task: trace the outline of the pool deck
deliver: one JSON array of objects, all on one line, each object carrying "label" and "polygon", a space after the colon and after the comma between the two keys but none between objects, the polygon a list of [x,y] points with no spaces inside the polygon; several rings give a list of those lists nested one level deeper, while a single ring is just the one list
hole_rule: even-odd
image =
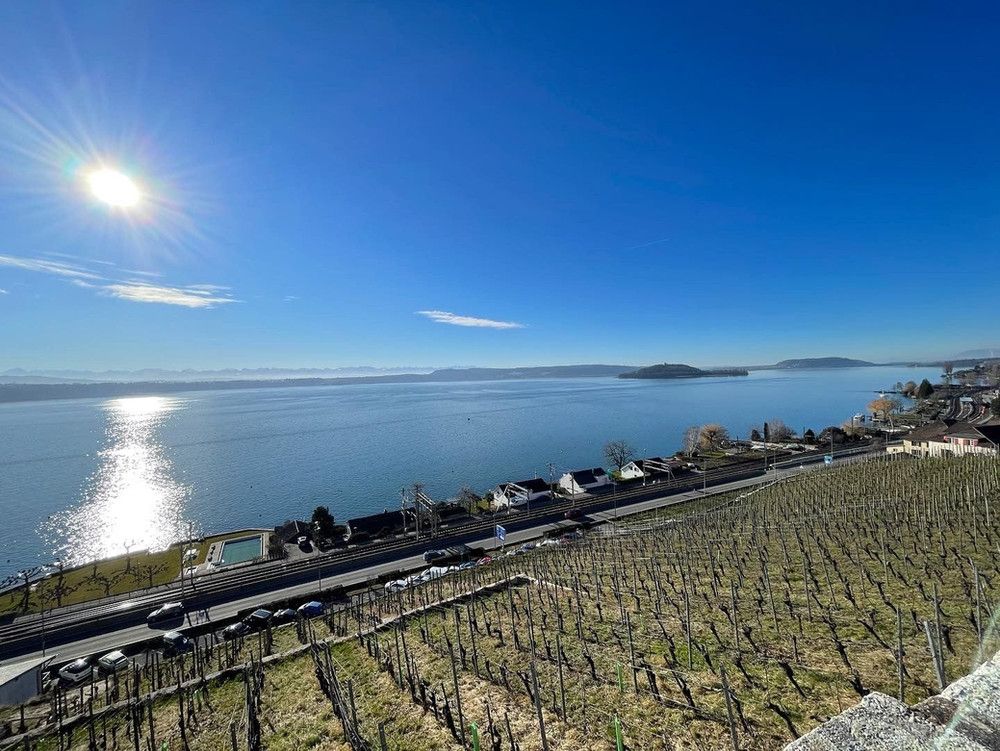
[{"label": "pool deck", "polygon": [[[205,561],[194,568],[192,574],[196,576],[207,573],[222,567],[231,568],[251,563],[264,555],[268,544],[269,531],[257,529],[235,531],[225,538],[217,540],[210,544]],[[222,563],[223,550],[226,543],[244,540],[258,537],[260,541],[260,555],[249,560],[230,563]]]}]

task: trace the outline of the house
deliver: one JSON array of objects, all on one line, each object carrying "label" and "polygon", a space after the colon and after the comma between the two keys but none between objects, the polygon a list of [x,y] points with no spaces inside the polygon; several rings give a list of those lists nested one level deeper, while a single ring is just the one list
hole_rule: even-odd
[{"label": "house", "polygon": [[669,477],[673,477],[674,473],[683,467],[684,463],[676,458],[650,457],[643,459],[637,459],[629,462],[622,467],[619,473],[620,480],[627,481],[643,479],[659,480]]},{"label": "house", "polygon": [[346,525],[348,532],[346,540],[356,542],[362,540],[377,538],[400,534],[404,531],[404,519],[403,512],[399,510],[391,511],[385,510],[380,513],[349,520]]},{"label": "house", "polygon": [[55,655],[51,655],[47,657],[37,657],[18,662],[0,665],[0,706],[15,706],[24,703],[41,694],[44,688],[43,677],[44,670]]},{"label": "house", "polygon": [[1000,425],[977,425],[945,419],[935,421],[915,429],[903,437],[902,443],[887,447],[887,453],[903,453],[920,457],[960,456],[968,454],[1000,454]]},{"label": "house", "polygon": [[558,482],[560,490],[571,495],[579,494],[610,484],[611,480],[603,468],[594,468],[569,472],[561,476]]},{"label": "house", "polygon": [[290,520],[279,526],[274,528],[274,536],[283,544],[292,544],[296,542],[300,536],[306,536],[311,540],[313,536],[313,532],[309,523],[297,520]]},{"label": "house", "polygon": [[547,498],[550,491],[549,483],[538,477],[527,480],[502,483],[492,491],[493,507],[497,509],[523,506],[532,501]]}]

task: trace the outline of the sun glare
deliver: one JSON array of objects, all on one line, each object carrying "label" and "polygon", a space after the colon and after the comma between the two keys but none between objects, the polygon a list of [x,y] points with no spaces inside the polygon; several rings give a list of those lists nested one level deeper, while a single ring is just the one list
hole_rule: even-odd
[{"label": "sun glare", "polygon": [[127,176],[117,171],[106,168],[99,168],[89,173],[87,179],[91,192],[97,199],[110,206],[127,208],[136,205],[141,197],[140,191],[134,182]]}]

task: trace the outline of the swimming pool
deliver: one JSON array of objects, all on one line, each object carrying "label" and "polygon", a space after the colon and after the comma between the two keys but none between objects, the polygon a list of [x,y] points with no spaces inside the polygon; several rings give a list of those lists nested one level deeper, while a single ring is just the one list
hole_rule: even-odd
[{"label": "swimming pool", "polygon": [[221,555],[216,563],[217,566],[225,566],[252,560],[262,556],[262,539],[261,534],[249,537],[224,541]]}]

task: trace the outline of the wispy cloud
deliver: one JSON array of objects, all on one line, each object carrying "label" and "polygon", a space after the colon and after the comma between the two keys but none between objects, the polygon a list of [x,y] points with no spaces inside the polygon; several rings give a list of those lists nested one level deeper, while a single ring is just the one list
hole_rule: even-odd
[{"label": "wispy cloud", "polygon": [[134,275],[159,276],[154,272],[141,272],[125,271],[114,273],[114,264],[103,261],[95,261],[111,268],[100,273],[79,264],[41,258],[0,255],[0,265],[27,271],[57,276],[81,288],[92,289],[103,295],[134,302],[171,305],[192,308],[210,308],[229,303],[241,302],[231,295],[229,287],[212,284],[175,285],[155,284],[146,280],[136,279]]},{"label": "wispy cloud", "polygon": [[75,265],[56,261],[51,261],[45,259],[0,255],[0,266],[7,266],[29,271],[49,274],[69,278],[99,280],[103,278],[98,274]]},{"label": "wispy cloud", "polygon": [[283,299],[284,302],[292,302],[296,301],[300,299],[299,296],[295,295],[286,295]]},{"label": "wispy cloud", "polygon": [[173,305],[194,308],[210,308],[223,304],[240,302],[224,293],[215,292],[201,288],[209,285],[174,287],[139,282],[104,284],[101,289],[105,294],[121,299],[137,302]]},{"label": "wispy cloud", "polygon": [[8,293],[8,291],[6,289],[0,288],[0,294],[5,295],[9,294]]},{"label": "wispy cloud", "polygon": [[514,329],[525,328],[525,324],[515,322],[494,320],[456,314],[451,312],[435,310],[422,310],[415,313],[424,316],[435,322],[458,326],[500,329]]}]

